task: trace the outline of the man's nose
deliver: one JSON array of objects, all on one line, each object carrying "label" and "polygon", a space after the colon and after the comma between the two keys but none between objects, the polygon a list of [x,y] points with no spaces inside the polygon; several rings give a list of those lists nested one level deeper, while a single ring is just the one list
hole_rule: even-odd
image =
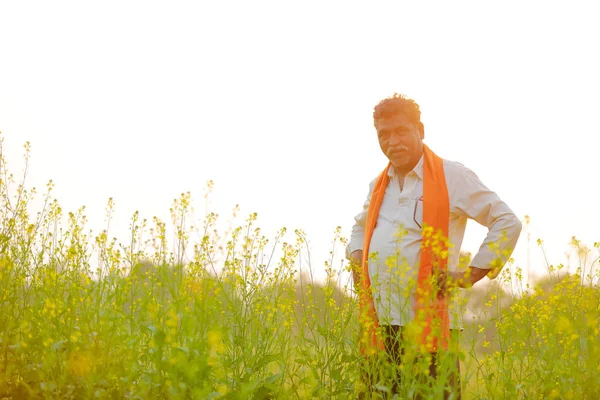
[{"label": "man's nose", "polygon": [[389,139],[389,143],[392,145],[395,145],[400,144],[401,140],[398,135],[392,134],[391,134]]}]

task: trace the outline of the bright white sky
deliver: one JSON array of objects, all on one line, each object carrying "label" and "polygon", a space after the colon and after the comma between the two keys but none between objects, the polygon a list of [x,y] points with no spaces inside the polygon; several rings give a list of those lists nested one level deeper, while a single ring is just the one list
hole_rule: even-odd
[{"label": "bright white sky", "polygon": [[[257,211],[260,225],[270,238],[279,227],[304,228],[312,244],[315,267],[320,267],[327,256],[336,225],[349,235],[354,215],[361,209],[370,181],[388,162],[379,148],[372,122],[372,106],[395,91],[405,93],[421,104],[427,144],[441,156],[464,163],[504,199],[520,218],[531,215],[531,267],[543,273],[545,263],[534,240],[544,238],[551,264],[563,263],[573,234],[590,247],[600,239],[600,214],[597,197],[600,93],[599,16],[595,2],[460,2],[192,1],[0,2],[0,128],[5,138],[5,151],[14,172],[22,167],[22,144],[29,140],[33,148],[29,185],[41,187],[51,178],[56,184],[55,195],[67,211],[86,205],[91,227],[96,233],[103,228],[105,202],[110,196],[116,200],[115,230],[124,241],[129,218],[136,209],[146,218],[156,215],[168,220],[168,209],[181,192],[192,191],[197,209],[204,210],[202,194],[208,179],[216,181],[211,207],[226,219],[235,204],[240,204],[243,215]],[[468,228],[463,249],[475,253],[487,231],[473,222]],[[525,229],[514,255],[519,266],[526,267],[527,233]]]}]

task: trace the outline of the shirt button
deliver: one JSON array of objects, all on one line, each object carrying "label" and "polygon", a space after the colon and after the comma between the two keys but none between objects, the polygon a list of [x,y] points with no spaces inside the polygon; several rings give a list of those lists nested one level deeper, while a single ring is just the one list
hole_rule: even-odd
[{"label": "shirt button", "polygon": [[399,204],[400,207],[403,207],[404,206],[404,202],[402,201],[400,201]]}]

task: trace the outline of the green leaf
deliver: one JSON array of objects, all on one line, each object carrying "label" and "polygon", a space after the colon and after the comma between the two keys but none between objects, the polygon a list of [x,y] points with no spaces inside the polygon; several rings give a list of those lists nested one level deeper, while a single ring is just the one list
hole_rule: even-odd
[{"label": "green leaf", "polygon": [[263,356],[255,363],[255,368],[258,369],[262,368],[268,365],[269,363],[277,360],[280,359],[279,355],[275,354],[268,354]]}]

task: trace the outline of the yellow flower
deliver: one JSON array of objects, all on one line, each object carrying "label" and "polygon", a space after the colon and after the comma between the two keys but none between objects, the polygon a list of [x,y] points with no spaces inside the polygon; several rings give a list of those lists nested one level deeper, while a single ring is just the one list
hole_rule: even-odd
[{"label": "yellow flower", "polygon": [[555,329],[557,333],[561,333],[569,331],[571,331],[572,325],[571,327],[571,322],[564,316],[560,316],[557,320],[555,325]]},{"label": "yellow flower", "polygon": [[222,340],[222,336],[220,331],[212,330],[207,333],[207,339],[209,346],[213,349],[218,353],[220,353],[224,352],[225,348]]},{"label": "yellow flower", "polygon": [[68,372],[74,375],[79,376],[83,376],[88,374],[92,370],[93,364],[93,359],[91,355],[87,352],[72,352],[67,361],[67,368]]},{"label": "yellow flower", "polygon": [[176,311],[172,309],[171,308],[168,312],[168,318],[165,324],[169,327],[173,328],[177,328],[179,324],[179,317]]},{"label": "yellow flower", "polygon": [[555,399],[559,397],[560,393],[558,389],[554,388],[550,393],[549,395],[549,399]]},{"label": "yellow flower", "polygon": [[225,385],[224,384],[220,384],[218,387],[218,391],[221,395],[225,395],[229,392],[229,388]]}]

